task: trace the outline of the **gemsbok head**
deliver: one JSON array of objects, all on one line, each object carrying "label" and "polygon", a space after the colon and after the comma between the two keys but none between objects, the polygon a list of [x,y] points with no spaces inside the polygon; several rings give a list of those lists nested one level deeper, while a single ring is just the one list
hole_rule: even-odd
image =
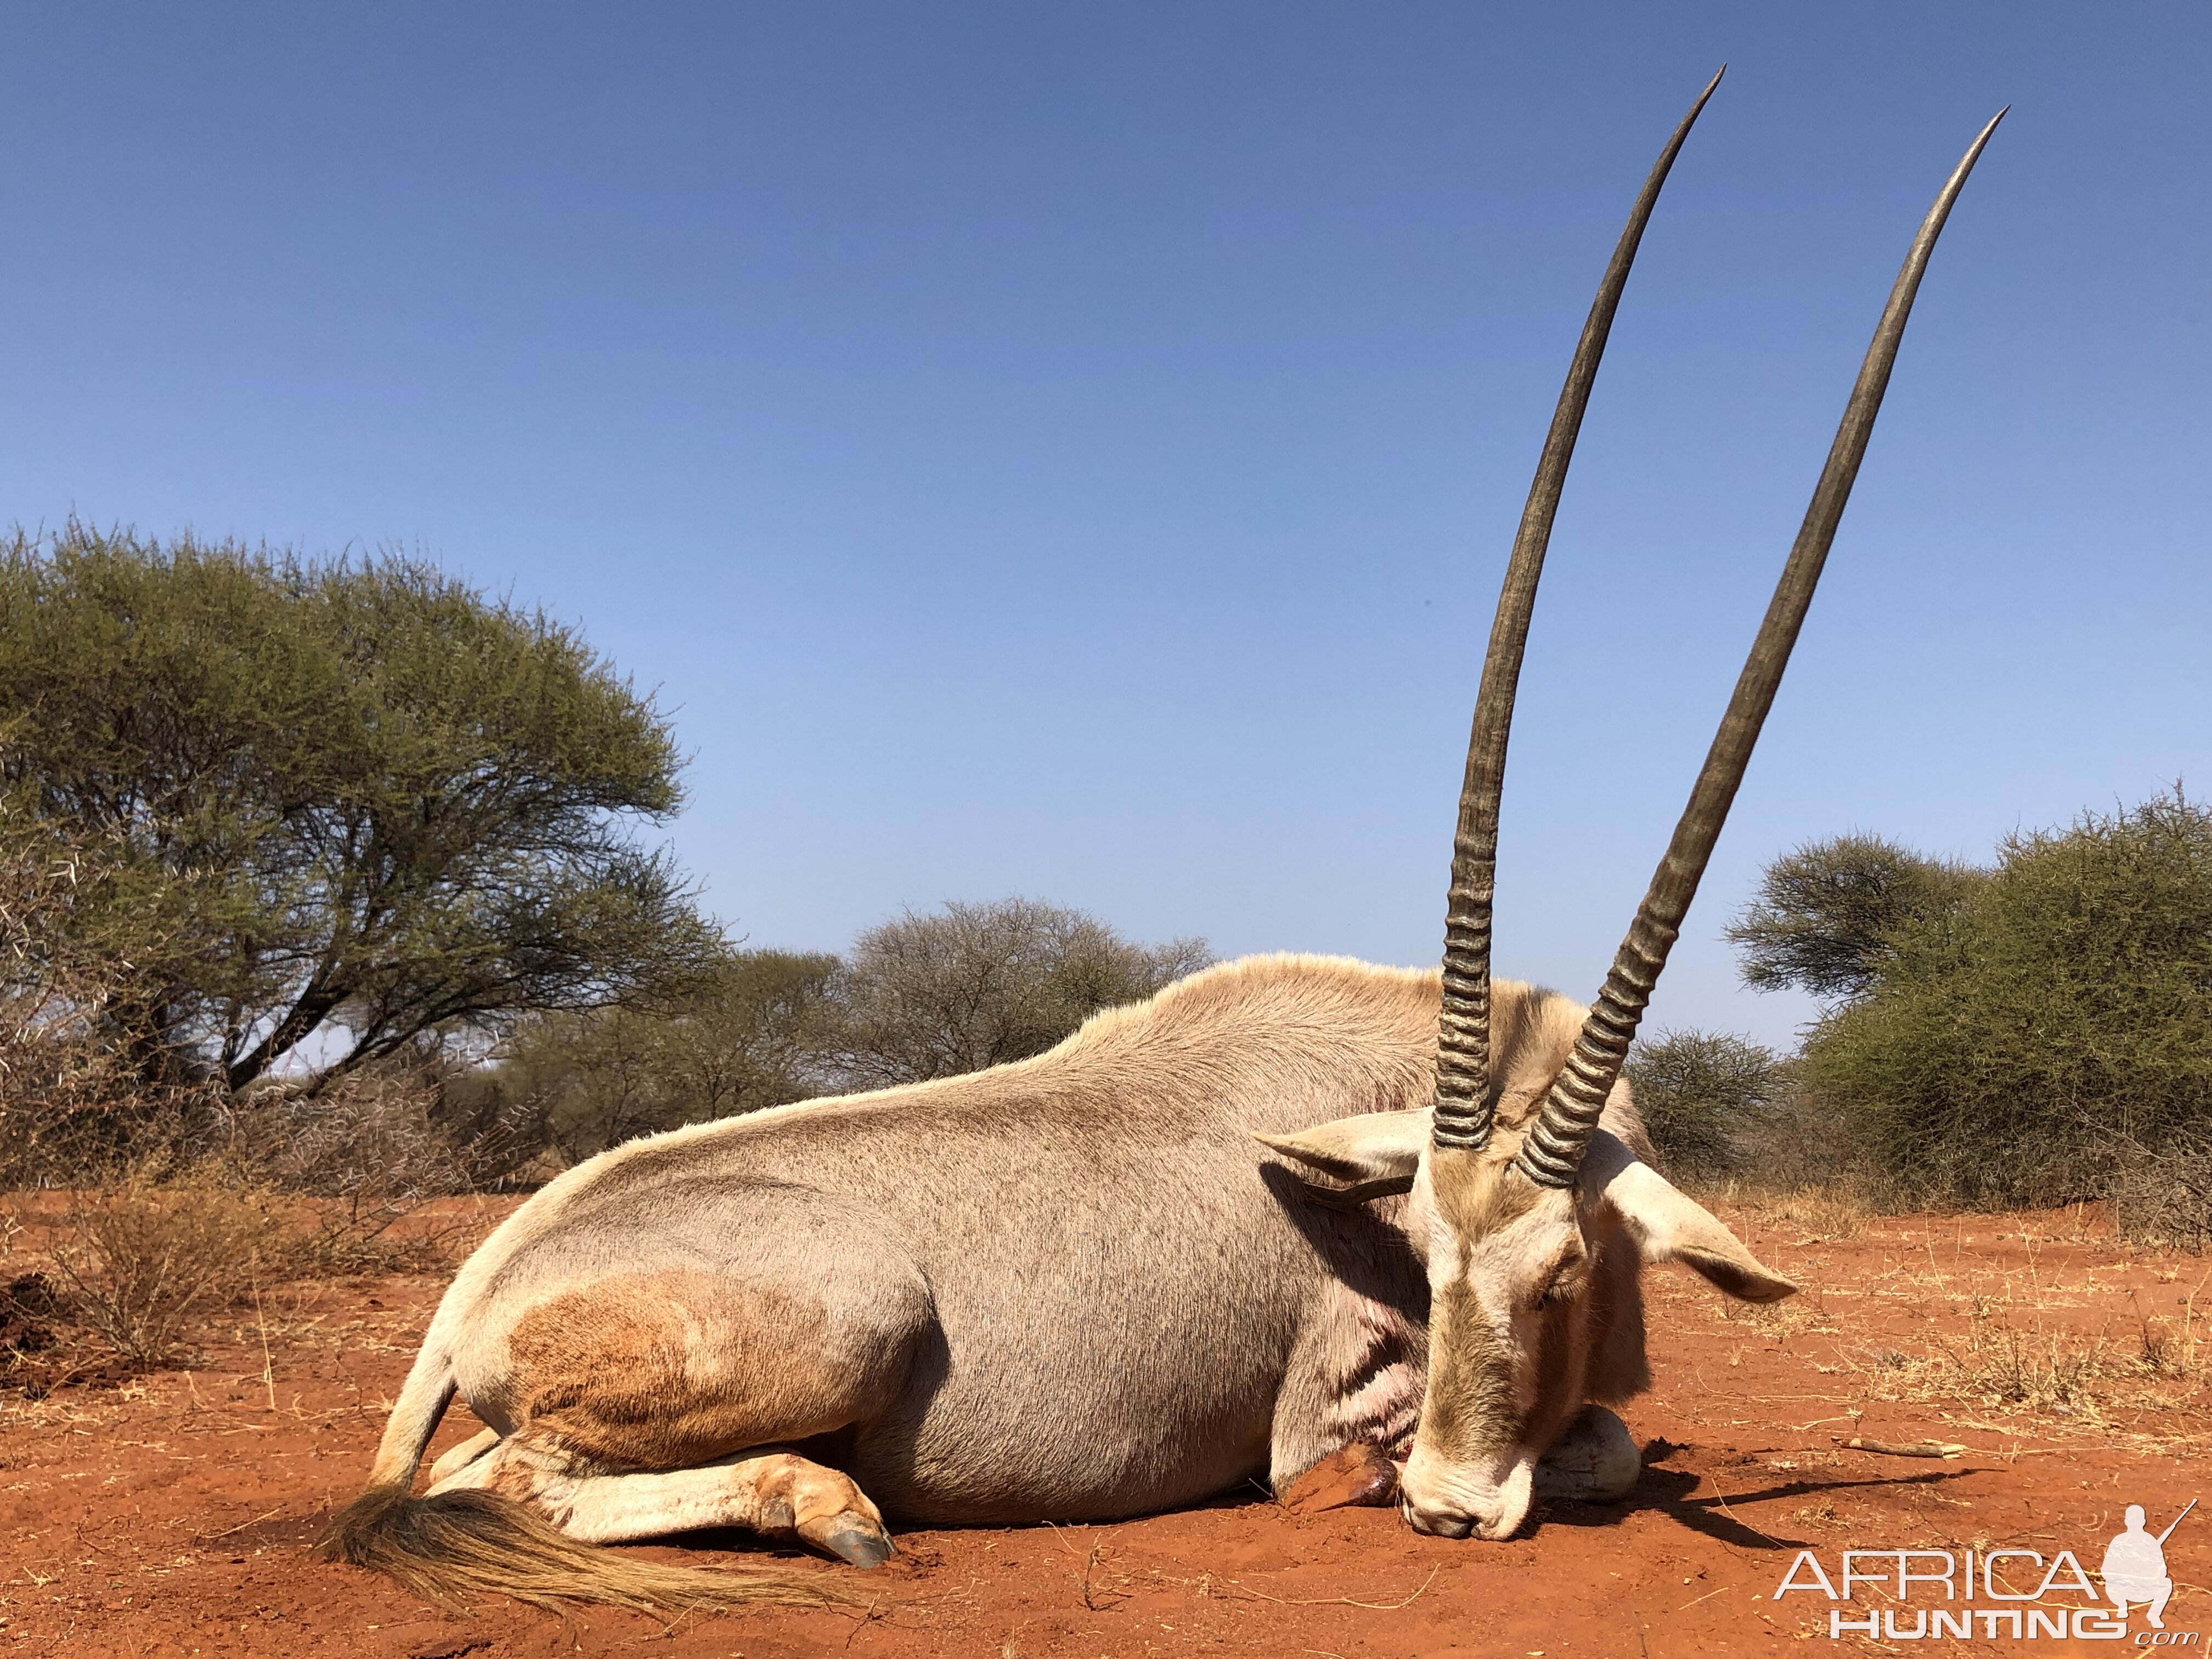
[{"label": "gemsbok head", "polygon": [[[1595,373],[1640,236],[1676,155],[1720,77],[1717,75],[1675,131],[1644,184],[1592,307],[1554,416],[1508,565],[1484,668],[1465,770],[1449,890],[1434,1112],[1352,1118],[1268,1144],[1353,1197],[1409,1189],[1415,1248],[1425,1250],[1431,1294],[1430,1371],[1419,1427],[1400,1487],[1405,1516],[1420,1532],[1505,1538],[1526,1519],[1542,1457],[1589,1400],[1625,1397],[1643,1378],[1607,1374],[1607,1336],[1636,1302],[1633,1275],[1644,1261],[1680,1260],[1731,1296],[1771,1302],[1796,1287],[1759,1262],[1718,1219],[1667,1182],[1600,1123],[1638,1026],[1704,873],[1807,611],[1873,428],[1923,269],[1957,195],[2003,112],[1977,136],[1923,222],[1885,307],[1799,533],[1705,763],[1602,988],[1557,1075],[1534,1079],[1492,1075],[1490,947],[1500,795],[1517,678],[1548,537]],[[1641,1331],[1619,1347],[1641,1372]]]}]

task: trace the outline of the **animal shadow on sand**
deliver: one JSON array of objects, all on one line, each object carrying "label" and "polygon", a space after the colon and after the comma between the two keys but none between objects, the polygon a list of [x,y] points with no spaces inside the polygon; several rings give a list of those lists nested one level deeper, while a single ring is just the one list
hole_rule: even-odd
[{"label": "animal shadow on sand", "polygon": [[[1895,1489],[1911,1486],[1938,1486],[1979,1472],[1972,1468],[1923,1472],[1892,1477],[1830,1480],[1802,1477],[1749,1491],[1721,1492],[1717,1482],[1698,1472],[1672,1469],[1647,1462],[1634,1490],[1618,1504],[1553,1501],[1543,1506],[1542,1524],[1595,1528],[1617,1526],[1627,1512],[1651,1509],[1707,1537],[1741,1548],[1762,1551],[1790,1550],[1813,1547],[1814,1541],[1765,1532],[1740,1517],[1738,1507],[1775,1500],[1829,1494],[1857,1488]],[[1692,1497],[1700,1486],[1707,1486],[1711,1496]]]}]

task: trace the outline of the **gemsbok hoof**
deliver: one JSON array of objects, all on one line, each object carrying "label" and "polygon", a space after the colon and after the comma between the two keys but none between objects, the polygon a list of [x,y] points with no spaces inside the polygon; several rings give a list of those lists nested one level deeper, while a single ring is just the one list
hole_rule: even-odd
[{"label": "gemsbok hoof", "polygon": [[1589,1405],[1539,1461],[1534,1480],[1535,1494],[1547,1498],[1597,1503],[1615,1503],[1628,1495],[1640,1477],[1642,1462],[1639,1449],[1620,1418],[1602,1406]]},{"label": "gemsbok hoof", "polygon": [[1389,1507],[1397,1501],[1399,1488],[1398,1468],[1388,1454],[1374,1445],[1361,1443],[1334,1451],[1301,1475],[1285,1490],[1280,1500],[1284,1507],[1297,1514],[1313,1514],[1344,1507]]},{"label": "gemsbok hoof", "polygon": [[887,1532],[857,1521],[854,1523],[838,1527],[820,1540],[820,1547],[843,1561],[863,1569],[877,1567],[895,1553],[895,1547]]}]

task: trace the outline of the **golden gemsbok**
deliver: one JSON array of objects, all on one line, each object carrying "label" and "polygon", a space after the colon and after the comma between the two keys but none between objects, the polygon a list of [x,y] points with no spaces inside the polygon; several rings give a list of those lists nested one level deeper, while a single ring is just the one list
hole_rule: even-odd
[{"label": "golden gemsbok", "polygon": [[[1574,355],[1509,562],[1483,672],[1459,811],[1442,975],[1297,956],[1243,959],[1194,975],[1139,1006],[1103,1012],[1047,1054],[965,1077],[767,1110],[623,1145],[563,1174],[516,1212],[463,1267],[429,1326],[362,1495],[337,1520],[328,1551],[432,1595],[477,1591],[663,1607],[822,1596],[823,1576],[769,1565],[726,1574],[653,1565],[597,1546],[711,1525],[798,1540],[863,1567],[891,1553],[890,1524],[1098,1520],[1187,1504],[1260,1476],[1281,1492],[1328,1459],[1340,1497],[1398,1502],[1420,1531],[1503,1539],[1524,1523],[1535,1495],[1617,1498],[1635,1482],[1639,1458],[1612,1404],[1648,1386],[1639,1274],[1647,1262],[1680,1261],[1729,1296],[1765,1302],[1795,1289],[1656,1171],[1620,1069],[1752,752],[1858,470],[1926,260],[1994,119],[1945,183],[1897,278],[1782,578],[1686,808],[1594,1006],[1489,975],[1499,799],[1516,684],[1549,532],[1608,331],[1646,221],[1711,85],[1670,138],[1633,207]],[[457,1393],[486,1426],[416,1480],[426,1445]]]}]

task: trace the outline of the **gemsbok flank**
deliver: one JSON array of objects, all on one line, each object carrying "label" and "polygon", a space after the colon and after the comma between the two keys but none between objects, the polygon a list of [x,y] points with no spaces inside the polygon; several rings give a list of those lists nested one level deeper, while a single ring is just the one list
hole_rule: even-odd
[{"label": "gemsbok flank", "polygon": [[[1635,203],[1572,359],[1510,558],[1482,677],[1460,806],[1442,975],[1300,956],[1248,958],[1193,975],[1140,1006],[1102,1012],[1049,1054],[966,1077],[768,1110],[626,1144],[564,1173],[511,1216],[464,1266],[436,1312],[388,1424],[366,1491],[338,1517],[325,1549],[436,1598],[473,1592],[659,1607],[839,1598],[835,1577],[786,1565],[714,1572],[647,1562],[595,1546],[707,1527],[738,1526],[872,1566],[893,1551],[884,1518],[935,1524],[1109,1519],[1192,1503],[1258,1476],[1337,1502],[1401,1502],[1423,1532],[1504,1539],[1524,1523],[1534,1496],[1618,1499],[1640,1466],[1614,1404],[1648,1386],[1639,1273],[1648,1261],[1680,1261],[1730,1296],[1765,1302],[1795,1289],[1655,1170],[1620,1066],[1751,754],[1857,471],[1927,258],[1995,119],[1943,185],[1890,295],[1807,515],[1706,763],[1595,1007],[1488,973],[1498,804],[1517,674],[1547,538],[1604,343],[1647,217],[1717,76],[1671,137]],[[424,1496],[412,1493],[424,1449],[457,1392],[487,1427],[436,1461]]]}]

